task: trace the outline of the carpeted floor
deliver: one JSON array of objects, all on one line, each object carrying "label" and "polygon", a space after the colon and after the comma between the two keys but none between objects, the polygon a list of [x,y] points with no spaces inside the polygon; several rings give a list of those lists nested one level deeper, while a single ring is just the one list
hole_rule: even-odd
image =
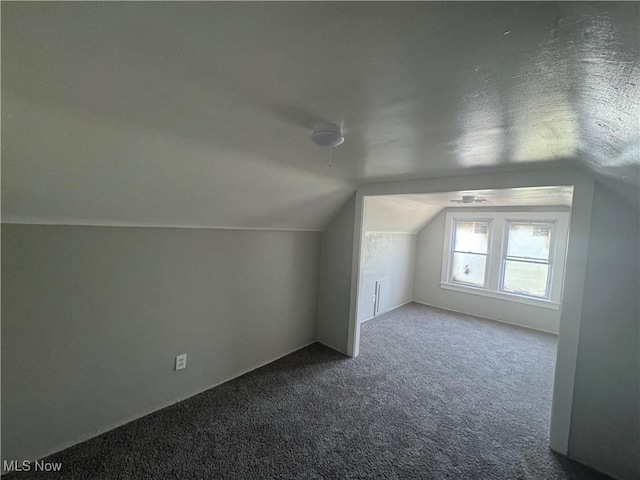
[{"label": "carpeted floor", "polygon": [[609,478],[551,452],[547,445],[556,340],[554,336],[411,303],[362,325],[361,354],[357,359],[349,359],[317,343],[244,376],[52,456],[46,460],[64,463],[61,474],[12,474],[7,478],[122,479],[254,479],[277,478],[333,479],[354,478],[419,479],[599,479]]}]

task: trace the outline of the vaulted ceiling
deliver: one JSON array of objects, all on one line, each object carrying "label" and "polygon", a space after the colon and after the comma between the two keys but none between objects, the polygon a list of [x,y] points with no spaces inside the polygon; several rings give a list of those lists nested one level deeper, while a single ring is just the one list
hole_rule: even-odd
[{"label": "vaulted ceiling", "polygon": [[[346,198],[362,183],[571,162],[605,178],[637,189],[640,169],[640,51],[639,3],[405,2],[2,2],[2,217],[4,222],[314,229],[322,229]],[[311,130],[326,121],[341,124],[347,140],[332,155],[310,142]]]},{"label": "vaulted ceiling", "polygon": [[487,209],[507,207],[534,208],[541,210],[545,208],[568,210],[572,204],[573,186],[554,186],[462,191],[456,192],[443,192],[423,194],[405,194],[366,196],[364,202],[364,210],[363,227],[365,231],[378,232],[415,234],[421,230],[444,209],[449,208],[468,211],[483,211]]}]

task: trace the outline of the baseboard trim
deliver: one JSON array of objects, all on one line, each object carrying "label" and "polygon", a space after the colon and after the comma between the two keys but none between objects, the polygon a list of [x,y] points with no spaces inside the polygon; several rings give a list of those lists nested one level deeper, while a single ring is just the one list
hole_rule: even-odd
[{"label": "baseboard trim", "polygon": [[346,352],[339,348],[327,342],[319,340],[315,340],[317,341],[313,343],[319,343],[324,346],[331,349],[336,351],[344,355],[348,356],[348,354]]},{"label": "baseboard trim", "polygon": [[[197,390],[192,393],[180,397],[161,406],[152,409],[144,413],[136,414],[127,418],[108,427],[102,428],[91,434],[82,435],[76,440],[71,442],[67,442],[54,448],[48,453],[39,456],[35,458],[30,458],[20,459],[20,461],[25,460],[32,462],[43,459],[51,455],[55,454],[86,441],[101,435],[151,414],[205,392],[244,375],[250,372],[265,366],[311,345],[318,342],[313,340],[300,346],[283,353],[272,359],[247,368],[232,374],[223,380]],[[2,469],[1,475],[13,473]]]},{"label": "baseboard trim", "polygon": [[430,307],[471,316],[472,316],[492,321],[506,324],[540,332],[542,332],[558,336],[558,333],[552,331],[521,324],[500,319],[494,318],[460,310],[452,309],[452,308],[435,305],[419,300],[413,300],[413,302]]},{"label": "baseboard trim", "polygon": [[410,303],[414,301],[415,300],[409,300],[392,308],[391,308],[383,313],[378,315],[375,315],[371,317],[364,319],[360,321],[361,324],[375,318],[385,314],[394,310]]},{"label": "baseboard trim", "polygon": [[610,477],[615,480],[629,480],[629,479],[633,480],[637,477],[620,477],[620,476],[598,468],[568,454],[565,454],[554,449],[549,448],[556,453],[588,467],[589,468],[602,473]]}]

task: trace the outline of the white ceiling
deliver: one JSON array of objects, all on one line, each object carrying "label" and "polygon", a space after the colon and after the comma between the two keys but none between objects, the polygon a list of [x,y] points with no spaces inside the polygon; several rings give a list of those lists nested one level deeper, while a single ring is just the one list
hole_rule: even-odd
[{"label": "white ceiling", "polygon": [[[5,222],[313,229],[322,229],[359,183],[414,178],[573,160],[598,175],[638,187],[640,166],[639,115],[640,106],[639,5],[635,3],[304,2],[2,2],[2,218]],[[333,151],[333,167],[328,166],[328,152],[310,143],[310,132],[321,121],[343,124],[346,143]]]},{"label": "white ceiling", "polygon": [[[556,206],[571,207],[573,187],[569,186],[551,186],[549,187],[537,187],[466,191],[425,194],[410,194],[369,196],[365,197],[364,220],[364,227],[365,231],[407,233],[417,233],[425,226],[442,210],[446,208],[457,208],[526,207],[543,207]],[[472,195],[481,202],[469,204],[461,204],[453,201],[468,195]]]}]

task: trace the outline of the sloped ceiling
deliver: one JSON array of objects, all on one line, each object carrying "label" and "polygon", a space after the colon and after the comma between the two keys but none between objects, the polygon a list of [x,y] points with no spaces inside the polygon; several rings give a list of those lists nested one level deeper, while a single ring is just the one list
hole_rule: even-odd
[{"label": "sloped ceiling", "polygon": [[[365,197],[364,220],[364,230],[375,232],[404,233],[414,234],[418,232],[428,224],[439,212],[446,208],[469,209],[500,207],[547,207],[552,206],[571,207],[573,187],[569,186],[552,186],[550,187],[535,187],[447,192],[424,194],[405,194],[370,196]],[[473,196],[479,202],[467,204],[456,203],[464,196]]]},{"label": "sloped ceiling", "polygon": [[[368,182],[464,173],[468,171],[569,161],[578,162],[594,173],[635,188],[640,184],[639,121],[640,117],[639,3],[404,2],[2,2],[2,218],[4,222],[312,229],[322,229],[357,185]],[[326,121],[342,124],[347,140],[334,151],[332,167],[327,153],[308,140],[313,127]]]}]

